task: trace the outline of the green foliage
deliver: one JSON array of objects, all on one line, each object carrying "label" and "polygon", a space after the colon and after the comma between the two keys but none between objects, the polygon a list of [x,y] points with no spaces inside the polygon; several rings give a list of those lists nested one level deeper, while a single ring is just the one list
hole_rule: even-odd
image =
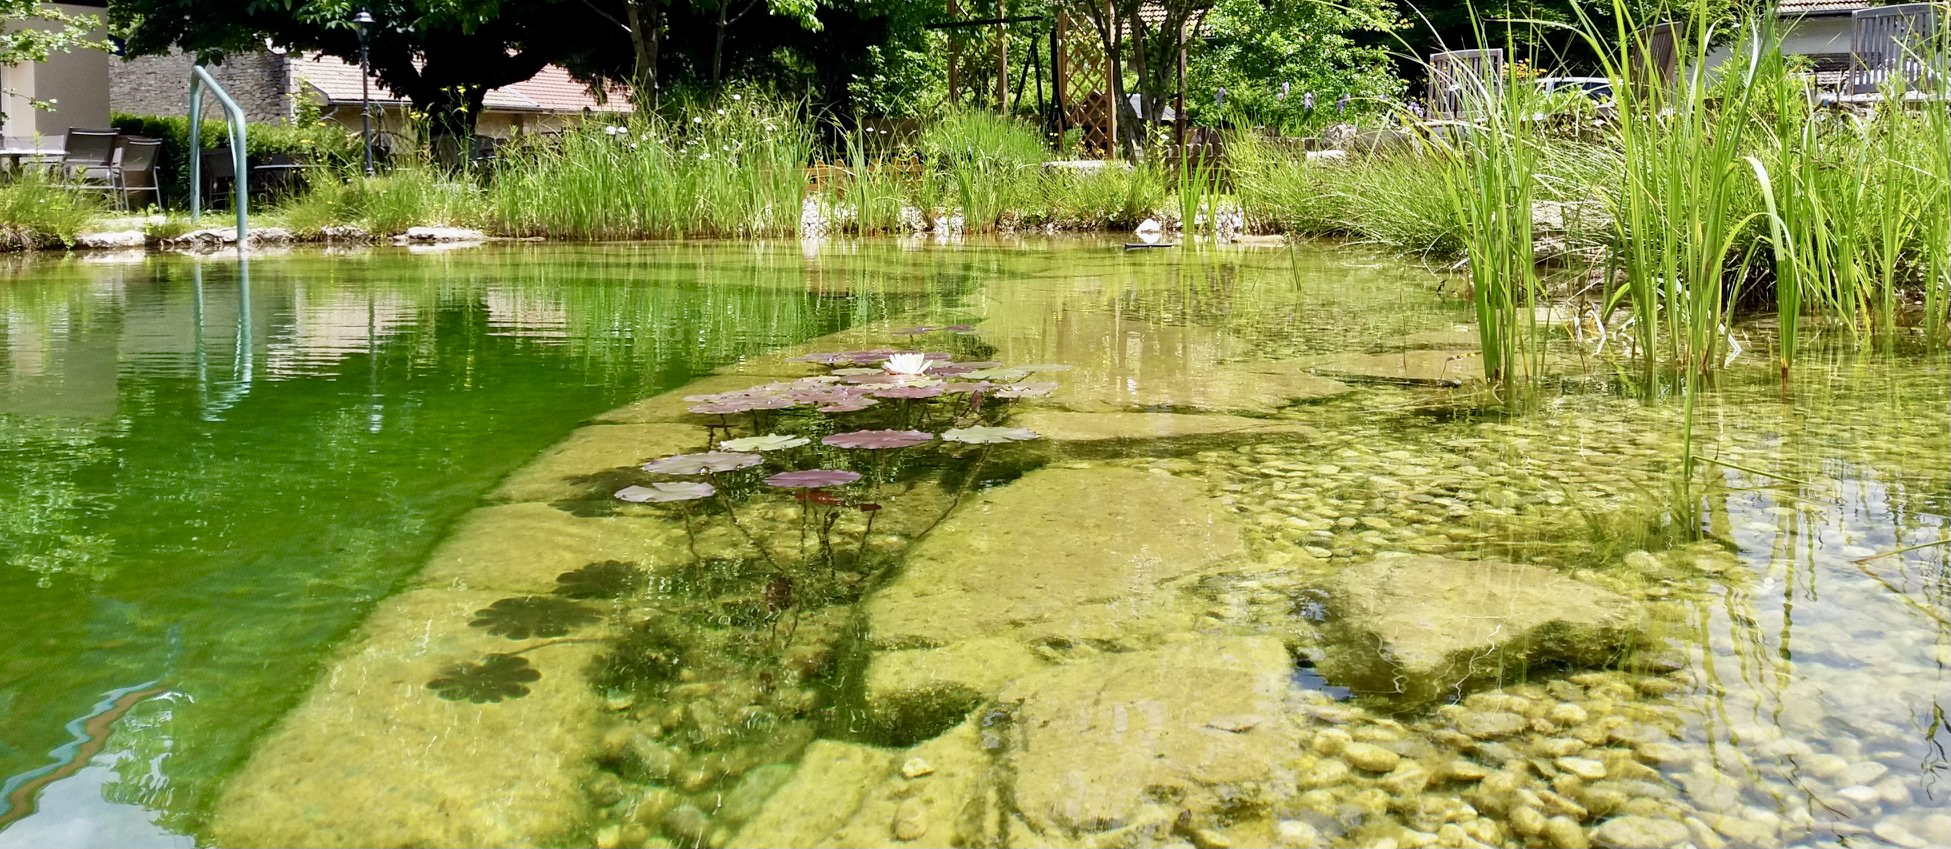
[{"label": "green foliage", "polygon": [[397,234],[412,226],[481,226],[489,216],[484,209],[485,192],[478,184],[434,168],[419,165],[406,167],[368,178],[349,165],[342,169],[337,179],[315,178],[307,192],[293,200],[277,213],[286,226],[301,234],[314,234],[328,226],[356,225],[378,235]]},{"label": "green foliage", "polygon": [[26,169],[0,186],[0,250],[8,250],[59,247],[71,244],[101,210],[100,198],[90,193],[75,192],[51,183],[45,173],[37,169]]},{"label": "green foliage", "polygon": [[[89,38],[89,33],[100,26],[100,21],[92,15],[77,15],[65,12],[53,4],[32,0],[0,0],[0,35],[0,66],[44,61],[52,54],[81,49],[107,50],[107,44]],[[38,100],[31,103],[34,108],[49,108],[57,104]],[[6,115],[0,112],[0,123],[5,123]],[[19,94],[8,88],[6,94]]]},{"label": "green foliage", "polygon": [[[246,127],[246,153],[251,162],[258,162],[280,154],[335,168],[351,163],[359,154],[358,139],[336,125],[320,121],[297,126],[286,124],[251,124]],[[171,208],[187,208],[189,204],[189,120],[183,116],[150,116],[119,114],[112,117],[112,126],[123,133],[160,139],[163,143],[158,152],[158,178],[166,205]],[[206,120],[199,131],[204,151],[224,150],[229,148],[229,127],[223,122]]]},{"label": "green foliage", "polygon": [[[1329,123],[1353,119],[1357,114],[1374,112],[1401,93],[1402,83],[1392,75],[1385,49],[1356,42],[1358,35],[1388,32],[1398,26],[1391,4],[1378,0],[1359,0],[1347,5],[1331,5],[1307,0],[1218,0],[1208,18],[1209,37],[1189,57],[1187,80],[1187,109],[1194,122],[1212,126],[1223,120],[1237,124],[1275,127],[1290,135],[1303,135]],[[1349,97],[1350,113],[1340,116],[1334,111],[1338,98]],[[1226,106],[1215,105],[1218,89],[1226,89]],[[1315,94],[1315,107],[1310,111],[1304,106],[1307,92]],[[1280,96],[1283,82],[1289,86],[1285,97]]]}]

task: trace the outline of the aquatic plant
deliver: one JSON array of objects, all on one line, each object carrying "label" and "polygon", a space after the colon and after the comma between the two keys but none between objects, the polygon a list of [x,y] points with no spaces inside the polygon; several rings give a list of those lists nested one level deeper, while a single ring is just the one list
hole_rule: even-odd
[{"label": "aquatic plant", "polygon": [[810,440],[805,437],[776,434],[761,435],[721,441],[718,447],[726,451],[735,452],[766,452],[794,448],[809,444]]},{"label": "aquatic plant", "polygon": [[713,474],[752,467],[763,463],[763,457],[757,454],[714,451],[694,454],[674,455],[649,462],[643,465],[643,470],[654,474],[687,475]]},{"label": "aquatic plant", "polygon": [[765,478],[766,485],[781,488],[821,488],[844,485],[858,481],[862,476],[858,473],[844,470],[822,469],[812,469],[779,473]]},{"label": "aquatic plant", "polygon": [[877,450],[897,449],[915,446],[934,440],[935,436],[927,432],[911,430],[864,430],[828,435],[821,440],[823,444],[843,448]]},{"label": "aquatic plant", "polygon": [[[635,503],[673,503],[694,500],[711,496],[717,491],[711,484],[695,482],[657,482],[647,486],[630,486],[616,492],[615,497],[620,500]],[[690,474],[693,472],[663,472],[679,474]]]}]

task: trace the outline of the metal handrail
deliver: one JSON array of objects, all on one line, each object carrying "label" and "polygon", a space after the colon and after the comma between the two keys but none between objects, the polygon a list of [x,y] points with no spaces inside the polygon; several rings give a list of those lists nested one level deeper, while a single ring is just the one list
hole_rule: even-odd
[{"label": "metal handrail", "polygon": [[189,157],[191,208],[191,219],[194,224],[201,216],[201,165],[200,124],[203,88],[207,86],[217,97],[225,112],[229,127],[234,172],[233,184],[237,243],[240,250],[246,246],[247,224],[248,170],[246,164],[246,125],[243,111],[202,65],[194,65],[191,71],[189,98]]}]

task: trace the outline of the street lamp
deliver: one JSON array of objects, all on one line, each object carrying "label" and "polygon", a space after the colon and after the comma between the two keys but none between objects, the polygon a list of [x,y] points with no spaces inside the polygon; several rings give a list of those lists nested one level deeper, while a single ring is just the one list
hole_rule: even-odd
[{"label": "street lamp", "polygon": [[371,122],[371,105],[369,87],[370,73],[369,69],[368,30],[374,22],[373,17],[364,9],[355,14],[352,21],[360,42],[360,59],[362,91],[362,142],[364,154],[364,169],[367,176],[373,176],[375,172],[373,157]]}]

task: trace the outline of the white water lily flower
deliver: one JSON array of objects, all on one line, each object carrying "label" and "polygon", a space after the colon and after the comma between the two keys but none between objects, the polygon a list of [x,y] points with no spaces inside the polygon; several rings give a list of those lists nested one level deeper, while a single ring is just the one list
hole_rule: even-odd
[{"label": "white water lily flower", "polygon": [[761,435],[720,441],[718,449],[735,452],[762,452],[792,448],[808,444],[810,440],[805,437],[776,434]]},{"label": "white water lily flower", "polygon": [[905,353],[890,356],[883,364],[883,368],[887,373],[897,375],[913,375],[917,376],[925,373],[930,366],[925,354],[919,353]]}]

